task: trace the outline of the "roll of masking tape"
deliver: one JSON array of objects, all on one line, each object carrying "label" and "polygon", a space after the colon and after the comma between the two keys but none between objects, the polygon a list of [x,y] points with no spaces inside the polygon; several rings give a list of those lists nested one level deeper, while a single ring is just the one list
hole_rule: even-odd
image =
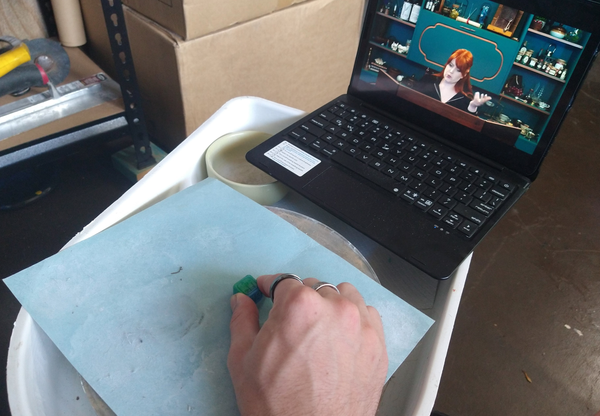
[{"label": "roll of masking tape", "polygon": [[20,65],[27,62],[31,59],[30,55],[29,50],[26,44],[22,43],[16,47],[11,50],[0,55],[0,77],[1,77]]},{"label": "roll of masking tape", "polygon": [[79,0],[51,0],[51,1],[60,41],[63,46],[70,47],[76,47],[84,45],[86,42],[86,38],[83,20]]}]

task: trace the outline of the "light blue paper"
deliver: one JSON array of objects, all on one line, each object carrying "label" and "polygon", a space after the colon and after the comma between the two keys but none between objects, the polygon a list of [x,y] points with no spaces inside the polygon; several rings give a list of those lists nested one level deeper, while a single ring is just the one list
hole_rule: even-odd
[{"label": "light blue paper", "polygon": [[[304,277],[310,276],[337,284],[347,280],[356,286],[369,304],[375,306],[382,316],[389,357],[388,378],[392,375],[432,324],[432,320],[409,305],[344,261],[271,212],[215,180],[207,179],[174,195],[136,215],[29,268],[4,280],[19,301],[89,384],[119,416],[160,415],[238,415],[234,393],[226,365],[229,343],[230,298],[233,284],[247,274],[255,276],[280,272],[292,272]],[[265,316],[271,303],[267,301],[260,312]]]}]

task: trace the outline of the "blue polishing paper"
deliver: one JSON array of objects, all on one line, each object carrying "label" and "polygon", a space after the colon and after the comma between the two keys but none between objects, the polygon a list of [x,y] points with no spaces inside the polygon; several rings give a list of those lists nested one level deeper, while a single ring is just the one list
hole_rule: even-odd
[{"label": "blue polishing paper", "polygon": [[[230,298],[233,284],[243,276],[288,272],[338,284],[346,280],[356,285],[368,304],[375,306],[382,316],[389,357],[388,379],[432,325],[432,320],[390,292],[274,214],[216,180],[207,179],[166,199],[110,228],[4,280],[18,300],[88,383],[119,416],[160,415],[238,415],[234,392],[226,365],[229,343]],[[261,305],[261,319],[266,319],[271,303],[269,299]]]}]

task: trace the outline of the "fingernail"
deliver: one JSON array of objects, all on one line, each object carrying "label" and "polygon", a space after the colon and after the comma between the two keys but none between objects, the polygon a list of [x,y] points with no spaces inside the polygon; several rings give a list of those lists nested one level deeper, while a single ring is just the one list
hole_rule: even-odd
[{"label": "fingernail", "polygon": [[238,302],[238,298],[237,294],[234,294],[230,299],[230,304],[232,312],[237,308]]}]

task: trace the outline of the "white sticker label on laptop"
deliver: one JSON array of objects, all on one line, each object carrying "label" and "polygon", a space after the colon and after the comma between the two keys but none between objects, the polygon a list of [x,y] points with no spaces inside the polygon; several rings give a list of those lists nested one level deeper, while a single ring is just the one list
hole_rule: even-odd
[{"label": "white sticker label on laptop", "polygon": [[306,173],[319,164],[321,161],[311,155],[286,141],[284,141],[264,154],[265,156],[277,163],[298,176],[301,177]]}]

